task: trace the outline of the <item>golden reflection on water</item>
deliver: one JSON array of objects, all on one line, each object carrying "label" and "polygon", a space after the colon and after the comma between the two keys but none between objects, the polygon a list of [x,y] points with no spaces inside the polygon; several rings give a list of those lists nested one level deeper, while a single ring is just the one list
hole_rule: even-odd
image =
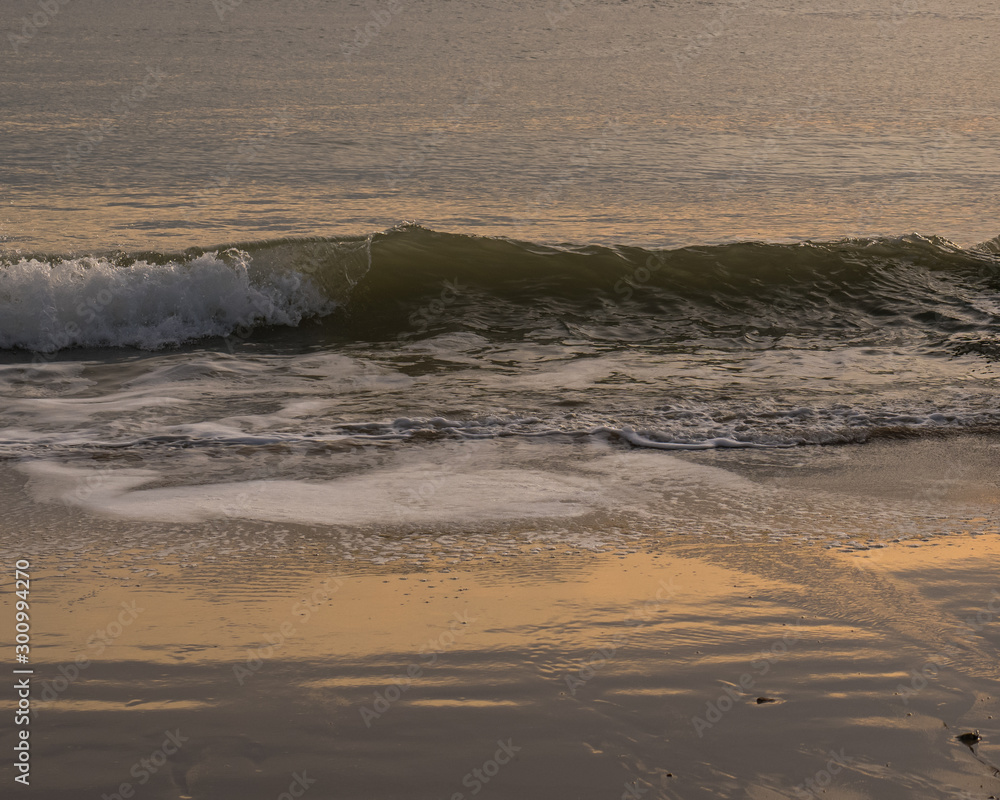
[{"label": "golden reflection on water", "polygon": [[[326,779],[389,787],[399,774],[447,791],[500,735],[525,743],[525,756],[503,778],[518,796],[535,796],[546,781],[608,789],[626,777],[698,797],[702,788],[733,774],[764,795],[820,770],[833,749],[854,759],[851,781],[898,783],[932,772],[951,785],[978,769],[975,761],[948,762],[952,726],[988,727],[998,714],[995,634],[986,626],[904,707],[898,687],[941,648],[955,622],[989,600],[987,581],[1000,550],[997,536],[953,536],[912,548],[902,544],[850,554],[779,542],[743,544],[680,539],[655,553],[537,554],[494,564],[403,571],[395,567],[331,569],[324,562],[305,575],[301,565],[270,558],[206,571],[167,569],[157,578],[107,578],[86,595],[42,567],[37,584],[38,677],[50,687],[96,632],[112,639],[59,698],[40,705],[51,750],[89,780],[111,786],[165,729],[182,729],[193,741],[175,767],[197,797],[232,797],[244,780],[273,779],[304,766]],[[83,756],[71,719],[111,742],[122,757]],[[376,708],[379,696],[392,698],[366,726],[359,710]],[[128,625],[114,627],[124,608],[141,609]],[[258,754],[244,765],[225,754]]]},{"label": "golden reflection on water", "polygon": [[[187,662],[243,660],[247,652],[280,640],[273,653],[282,660],[363,659],[441,649],[492,651],[530,650],[543,640],[547,647],[572,649],[598,646],[602,637],[623,636],[639,644],[656,630],[678,643],[703,635],[690,624],[744,605],[748,594],[766,592],[766,585],[746,575],[693,558],[679,558],[667,553],[659,556],[559,555],[560,565],[538,556],[535,574],[527,575],[523,563],[513,575],[501,567],[377,574],[333,570],[269,584],[265,576],[275,563],[264,561],[231,576],[229,586],[199,581],[198,574],[165,567],[160,575],[129,587],[107,582],[84,600],[57,593],[72,583],[40,574],[49,598],[39,609],[40,623],[58,643],[42,651],[49,662],[67,661],[81,653],[95,656],[93,660]],[[114,623],[122,607],[134,605],[142,612],[119,632]],[[755,633],[752,613],[740,620],[746,635]],[[101,641],[111,642],[98,653]]]}]

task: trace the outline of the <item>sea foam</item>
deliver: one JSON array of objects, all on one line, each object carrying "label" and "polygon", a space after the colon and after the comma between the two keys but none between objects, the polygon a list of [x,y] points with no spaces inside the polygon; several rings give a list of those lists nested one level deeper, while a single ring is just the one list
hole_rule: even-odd
[{"label": "sea foam", "polygon": [[101,257],[83,257],[53,261],[26,258],[0,267],[0,349],[20,348],[49,353],[69,347],[134,347],[151,350],[205,337],[226,336],[261,325],[298,325],[304,318],[329,314],[336,305],[310,275],[292,270],[255,270],[247,254],[237,249],[160,263],[137,260],[125,266]]}]

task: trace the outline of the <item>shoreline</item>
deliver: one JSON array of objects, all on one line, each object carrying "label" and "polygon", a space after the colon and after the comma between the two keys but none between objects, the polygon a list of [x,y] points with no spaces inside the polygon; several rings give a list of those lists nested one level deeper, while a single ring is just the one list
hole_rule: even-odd
[{"label": "shoreline", "polygon": [[[53,533],[89,529],[93,540],[83,548],[32,556],[33,650],[32,792],[44,800],[120,794],[122,785],[145,797],[274,799],[295,783],[312,798],[622,797],[671,798],[745,797],[904,798],[987,797],[1000,791],[989,765],[1000,763],[1000,587],[996,574],[1000,535],[961,531],[973,504],[988,511],[994,488],[978,471],[990,467],[995,442],[944,446],[962,462],[964,481],[950,481],[937,499],[942,535],[892,542],[873,529],[867,541],[767,535],[768,515],[752,518],[761,536],[649,535],[632,542],[613,537],[598,551],[540,542],[496,551],[483,544],[463,562],[431,556],[424,563],[349,561],[332,554],[328,533],[309,527],[265,543],[266,526],[243,532],[150,569],[154,547],[137,545],[150,523],[127,522],[135,536],[120,539],[121,525],[66,506],[40,506],[21,475],[14,509]],[[942,447],[903,443],[795,467],[752,455],[726,465],[762,491],[837,492],[861,505],[904,503],[940,474]],[[953,737],[977,728],[984,737],[974,754]],[[704,466],[718,457],[686,456]]]}]

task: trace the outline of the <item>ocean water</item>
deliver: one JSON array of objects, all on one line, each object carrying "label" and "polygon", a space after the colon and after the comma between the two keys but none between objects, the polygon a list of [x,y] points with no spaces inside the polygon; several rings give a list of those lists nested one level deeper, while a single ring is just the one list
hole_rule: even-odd
[{"label": "ocean water", "polygon": [[[280,800],[309,790],[308,799],[643,798],[650,800],[806,797],[946,800],[997,795],[1000,490],[1000,7],[984,0],[4,0],[0,5],[0,556],[31,571],[30,622],[15,623],[13,590],[0,596],[7,641],[30,628],[32,796],[36,799]],[[492,756],[503,741],[520,748],[511,765]],[[979,728],[979,752],[954,738]],[[22,768],[8,749],[0,774]]]},{"label": "ocean water", "polygon": [[[995,57],[996,5],[982,2],[517,2],[190,0],[165,4],[12,1],[5,6],[0,233],[0,454],[42,500],[67,503],[106,518],[184,524],[213,518],[333,526],[345,536],[395,527],[559,531],[638,531],[680,526],[741,528],[757,512],[770,514],[774,530],[803,531],[787,498],[777,505],[727,469],[771,463],[792,471],[837,458],[835,448],[998,431],[1000,91]],[[866,510],[831,501],[838,531],[863,529]],[[911,505],[885,510],[892,531],[914,525]]]}]

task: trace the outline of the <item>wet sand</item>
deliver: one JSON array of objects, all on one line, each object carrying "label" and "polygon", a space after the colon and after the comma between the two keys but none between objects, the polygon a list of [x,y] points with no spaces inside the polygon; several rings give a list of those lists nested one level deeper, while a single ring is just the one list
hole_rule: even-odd
[{"label": "wet sand", "polygon": [[[1000,536],[963,530],[966,500],[995,505],[992,485],[974,474],[952,484],[942,506],[941,536],[887,543],[873,530],[871,550],[764,537],[751,543],[673,533],[648,537],[639,548],[595,552],[545,544],[455,564],[401,565],[334,561],[319,537],[310,549],[305,532],[294,549],[229,554],[218,548],[162,559],[154,576],[136,548],[102,556],[99,549],[32,557],[33,694],[31,796],[38,798],[124,797],[155,798],[509,798],[985,798],[1000,794],[1000,781],[989,765],[1000,765]],[[778,479],[757,460],[742,470],[774,485],[819,481],[848,493],[898,498],[940,450],[897,442],[890,450],[911,452],[909,475],[874,485],[865,470],[886,474],[883,448],[852,448],[843,467]],[[3,781],[12,781],[13,727],[4,726]],[[976,728],[984,737],[974,753],[953,737]],[[97,524],[70,509],[65,525]],[[7,489],[28,505],[16,478]],[[111,549],[115,533],[95,530]],[[3,714],[14,714],[9,690]],[[7,591],[3,618],[12,617]]]}]

